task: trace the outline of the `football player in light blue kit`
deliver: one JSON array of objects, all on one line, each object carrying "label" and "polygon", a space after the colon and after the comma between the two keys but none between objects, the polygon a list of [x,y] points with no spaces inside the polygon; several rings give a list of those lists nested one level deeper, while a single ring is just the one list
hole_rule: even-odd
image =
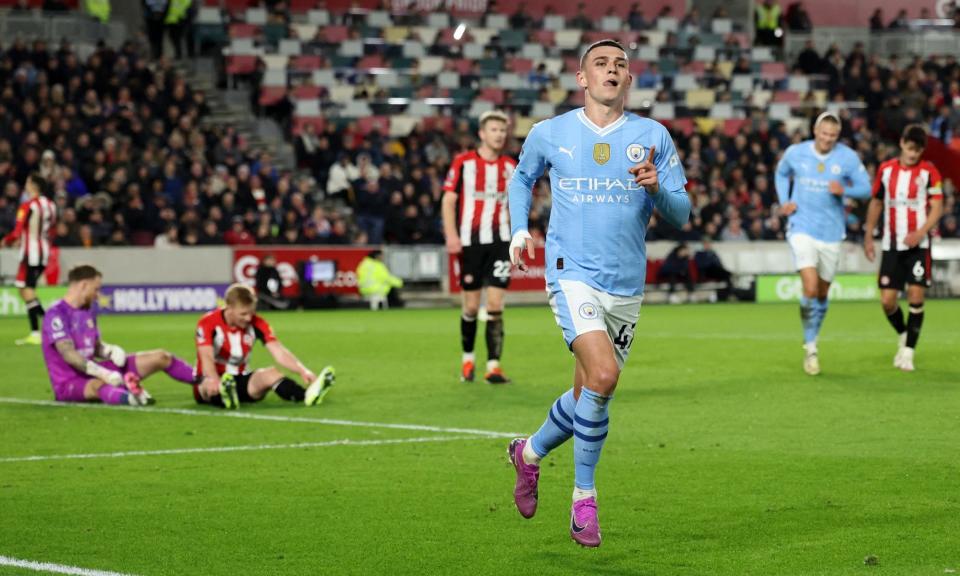
[{"label": "football player in light blue kit", "polygon": [[576,358],[574,385],[554,402],[542,427],[532,437],[513,439],[508,452],[518,474],[514,495],[518,511],[528,519],[537,511],[539,460],[574,436],[575,482],[570,528],[572,538],[581,545],[594,547],[600,544],[594,474],[608,430],[608,407],[632,343],[644,289],[646,265],[645,231],[654,208],[669,222],[678,228],[688,221],[691,205],[684,187],[686,180],[670,134],[660,123],[624,111],[625,99],[632,81],[624,48],[611,39],[590,45],[582,56],[577,81],[585,91],[585,107],[536,124],[524,143],[518,164],[508,188],[512,239],[510,249],[512,262],[524,270],[523,251],[533,258],[533,243],[527,230],[533,185],[548,167],[552,191],[552,206],[546,244],[546,279],[550,303],[567,344]]},{"label": "football player in light blue kit", "polygon": [[785,152],[777,167],[775,181],[776,190],[783,214],[788,216],[787,238],[793,252],[796,266],[801,276],[803,292],[800,304],[805,344],[804,370],[807,374],[816,375],[820,373],[817,345],[817,338],[828,308],[828,291],[838,268],[841,243],[845,236],[845,220],[844,197],[865,199],[870,196],[871,182],[863,164],[855,152],[844,144],[837,142],[841,128],[840,119],[831,112],[823,112],[814,123],[814,138],[791,146]]}]

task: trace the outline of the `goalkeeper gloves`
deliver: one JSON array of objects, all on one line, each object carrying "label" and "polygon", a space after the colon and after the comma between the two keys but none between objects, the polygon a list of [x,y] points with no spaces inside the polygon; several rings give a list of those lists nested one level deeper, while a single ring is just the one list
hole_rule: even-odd
[{"label": "goalkeeper gloves", "polygon": [[108,384],[116,386],[124,386],[124,377],[118,372],[110,370],[91,360],[86,363],[85,372],[89,375]]},{"label": "goalkeeper gloves", "polygon": [[119,346],[102,342],[101,343],[101,348],[103,353],[103,357],[119,367],[124,368],[127,356],[124,350]]}]

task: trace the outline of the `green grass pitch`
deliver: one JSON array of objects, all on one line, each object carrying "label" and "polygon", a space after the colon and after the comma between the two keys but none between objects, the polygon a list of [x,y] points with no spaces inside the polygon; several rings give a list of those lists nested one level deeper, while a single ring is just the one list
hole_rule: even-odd
[{"label": "green grass pitch", "polygon": [[[960,569],[960,411],[960,302],[930,301],[913,375],[892,368],[896,339],[876,303],[833,303],[821,339],[822,376],[803,375],[799,315],[796,305],[722,305],[643,308],[631,357],[611,407],[611,427],[597,476],[603,544],[598,550],[582,549],[570,540],[568,526],[573,473],[570,442],[548,457],[542,469],[539,512],[533,520],[523,520],[512,506],[513,471],[504,454],[510,432],[533,433],[552,402],[572,381],[572,359],[546,306],[508,309],[504,369],[515,383],[499,387],[458,382],[459,326],[456,309],[266,314],[284,343],[317,372],[327,362],[337,366],[338,384],[323,406],[307,409],[272,397],[234,417],[194,404],[189,389],[159,374],[144,383],[158,400],[156,411],[14,403],[10,399],[50,400],[52,396],[38,349],[15,348],[11,342],[25,332],[25,319],[0,321],[0,556],[141,575],[464,574],[734,575],[941,574]],[[132,350],[164,347],[192,362],[195,316],[174,315],[159,317],[102,317],[104,338]],[[253,366],[267,365],[268,353],[257,346]],[[35,574],[1,566],[0,574]],[[477,357],[485,360],[481,325]],[[24,458],[108,454],[90,458]],[[487,436],[450,428],[504,433]],[[240,451],[202,451],[231,446]],[[429,427],[383,427],[391,423]]]}]

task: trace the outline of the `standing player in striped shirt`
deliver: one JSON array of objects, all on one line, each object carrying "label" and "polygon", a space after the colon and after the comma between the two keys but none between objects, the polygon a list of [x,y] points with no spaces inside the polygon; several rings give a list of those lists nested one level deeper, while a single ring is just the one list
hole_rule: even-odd
[{"label": "standing player in striped shirt", "polygon": [[1,240],[4,247],[20,240],[20,262],[15,282],[27,309],[31,332],[27,337],[17,340],[16,345],[41,345],[40,327],[44,314],[44,310],[36,294],[37,283],[47,264],[50,251],[50,242],[56,217],[56,206],[49,196],[49,188],[46,180],[37,173],[32,173],[27,179],[25,186],[29,199],[20,206],[18,210],[15,229]]},{"label": "standing player in striped shirt", "polygon": [[463,294],[461,326],[462,359],[461,380],[468,383],[474,381],[475,363],[474,348],[482,288],[486,286],[486,306],[488,317],[486,324],[487,361],[485,379],[490,384],[509,383],[500,366],[504,335],[502,314],[504,293],[509,284],[511,269],[509,253],[510,229],[506,190],[516,165],[513,159],[502,154],[507,139],[508,119],[503,112],[491,111],[480,116],[479,127],[480,148],[456,156],[445,179],[442,212],[447,251],[451,254],[460,256],[460,281]]},{"label": "standing player in striped shirt", "polygon": [[[922,325],[925,290],[930,284],[931,274],[930,233],[936,227],[943,212],[943,198],[940,173],[932,163],[921,160],[927,141],[927,134],[920,125],[910,125],[905,128],[900,141],[900,156],[882,163],[876,175],[866,221],[864,249],[867,258],[872,262],[876,256],[873,235],[881,215],[885,215],[882,240],[883,252],[879,274],[879,285],[884,313],[899,336],[899,346],[893,365],[905,371],[914,371],[914,353]],[[909,312],[906,324],[898,301],[898,296],[905,286]]]}]

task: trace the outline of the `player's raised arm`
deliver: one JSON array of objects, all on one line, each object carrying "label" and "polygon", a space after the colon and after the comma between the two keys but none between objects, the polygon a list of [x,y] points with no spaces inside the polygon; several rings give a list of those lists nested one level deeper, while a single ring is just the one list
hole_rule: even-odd
[{"label": "player's raised arm", "polygon": [[522,259],[524,249],[531,260],[534,256],[534,248],[531,236],[528,231],[529,213],[532,202],[532,190],[538,178],[542,175],[546,165],[546,156],[544,148],[547,144],[544,134],[543,136],[545,121],[534,125],[522,147],[518,164],[508,185],[509,216],[511,225],[512,240],[510,246],[510,254],[511,262],[522,270],[526,270],[526,266]]}]

